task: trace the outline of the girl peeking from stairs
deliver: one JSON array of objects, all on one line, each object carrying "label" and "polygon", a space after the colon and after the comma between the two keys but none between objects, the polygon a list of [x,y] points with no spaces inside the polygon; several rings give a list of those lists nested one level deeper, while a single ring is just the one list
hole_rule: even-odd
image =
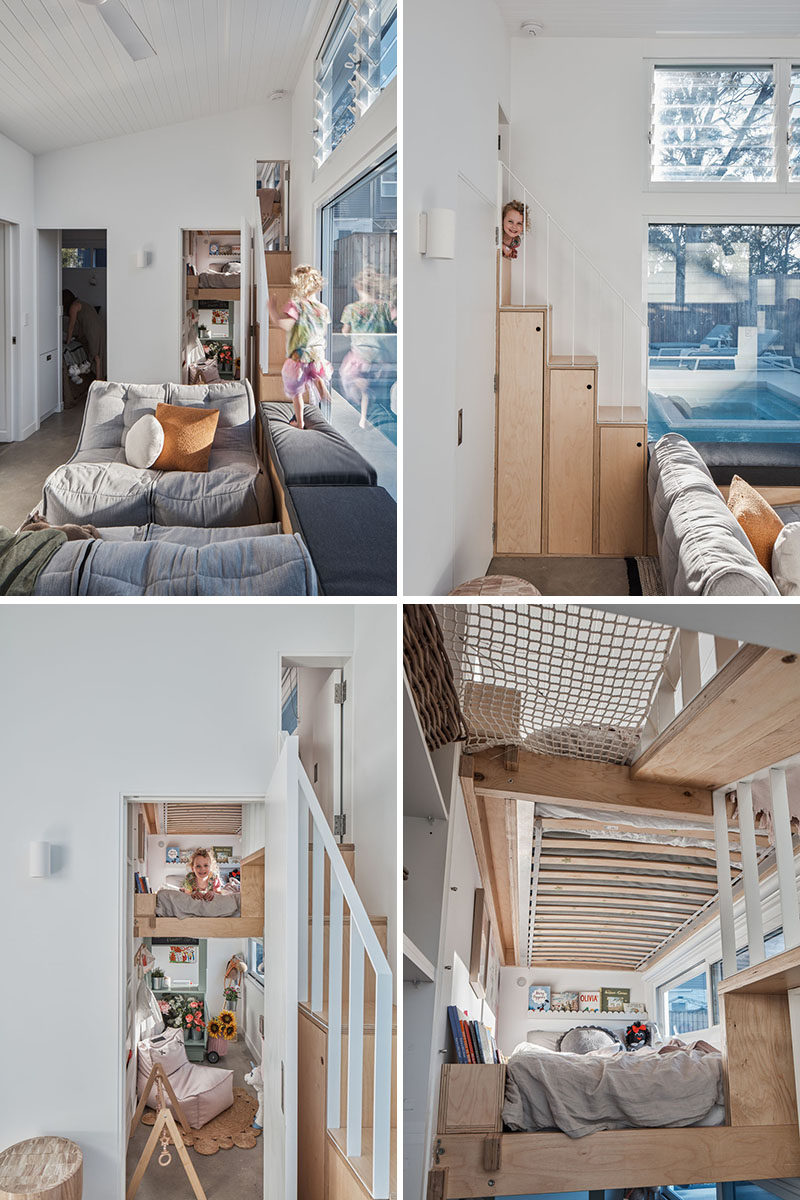
[{"label": "girl peeking from stairs", "polygon": [[530,218],[524,203],[518,200],[510,200],[502,208],[502,226],[503,230],[502,245],[503,256],[507,258],[516,259],[524,234],[530,231]]},{"label": "girl peeking from stairs", "polygon": [[331,398],[327,386],[332,374],[332,367],[325,357],[325,330],[330,321],[329,310],[319,301],[319,293],[325,282],[321,273],[311,265],[299,265],[290,276],[291,298],[280,313],[272,296],[269,297],[269,311],[271,320],[287,332],[286,359],[282,368],[282,379],[285,395],[293,402],[294,414],[291,423],[303,428],[303,396],[308,390],[309,402],[313,403],[315,388],[320,400]]}]

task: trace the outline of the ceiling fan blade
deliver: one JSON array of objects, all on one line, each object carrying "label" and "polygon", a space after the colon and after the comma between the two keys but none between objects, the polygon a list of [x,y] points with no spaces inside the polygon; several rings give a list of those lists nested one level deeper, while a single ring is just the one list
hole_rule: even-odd
[{"label": "ceiling fan blade", "polygon": [[156,51],[123,5],[120,0],[105,0],[98,7],[99,12],[111,30],[134,61],[139,61],[156,55]]}]

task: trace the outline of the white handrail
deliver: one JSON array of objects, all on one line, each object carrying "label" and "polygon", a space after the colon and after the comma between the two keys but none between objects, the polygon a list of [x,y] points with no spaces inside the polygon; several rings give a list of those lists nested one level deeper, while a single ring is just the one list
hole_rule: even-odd
[{"label": "white handrail", "polygon": [[[323,1011],[324,937],[324,878],[326,861],[330,872],[330,907],[328,953],[328,1074],[326,1120],[328,1129],[339,1129],[341,1118],[341,1081],[344,902],[350,914],[346,1147],[348,1157],[359,1157],[362,1151],[364,1030],[365,1021],[364,954],[369,959],[375,978],[372,1144],[372,1179],[371,1194],[374,1200],[388,1200],[390,1181],[392,1069],[393,982],[392,971],[365,908],[302,764],[298,761],[297,817],[300,831],[300,857],[306,861],[305,875],[300,874],[300,929],[306,940],[300,946],[299,992],[300,1002],[310,1002],[314,1013]],[[309,880],[308,875],[309,817],[312,825],[311,920],[311,971],[308,975]]]}]

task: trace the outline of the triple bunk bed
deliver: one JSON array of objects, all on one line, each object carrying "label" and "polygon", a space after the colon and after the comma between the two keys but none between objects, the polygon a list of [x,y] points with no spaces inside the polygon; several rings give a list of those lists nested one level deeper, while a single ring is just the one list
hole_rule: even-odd
[{"label": "triple bunk bed", "polygon": [[[716,1125],[604,1129],[577,1137],[559,1131],[511,1132],[503,1118],[509,1064],[447,1064],[442,1068],[427,1182],[428,1200],[724,1182],[800,1176],[797,1086],[800,1081],[800,930],[794,837],[800,814],[800,661],[797,654],[578,606],[440,606],[435,610],[435,639],[425,671],[419,653],[406,653],[406,671],[431,750],[437,748],[442,708],[456,704],[463,734],[459,779],[485,900],[503,966],[646,971],[707,924],[720,922],[723,965],[719,989],[724,1097]],[[765,957],[761,896],[767,885],[778,891],[786,950],[774,957]],[[744,902],[751,966],[737,972],[733,906]]]}]

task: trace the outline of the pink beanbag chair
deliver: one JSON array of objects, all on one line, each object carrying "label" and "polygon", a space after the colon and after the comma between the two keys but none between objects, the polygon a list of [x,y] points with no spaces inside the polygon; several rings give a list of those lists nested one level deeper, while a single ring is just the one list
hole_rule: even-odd
[{"label": "pink beanbag chair", "polygon": [[[164,1033],[138,1044],[137,1093],[141,1098],[153,1065],[157,1062],[161,1064],[166,1074],[191,1128],[198,1129],[233,1104],[233,1071],[192,1063],[187,1059],[182,1030],[167,1028]],[[146,1104],[153,1109],[158,1107],[158,1084],[152,1088]],[[168,1107],[173,1108],[167,1092],[165,1092]]]}]

